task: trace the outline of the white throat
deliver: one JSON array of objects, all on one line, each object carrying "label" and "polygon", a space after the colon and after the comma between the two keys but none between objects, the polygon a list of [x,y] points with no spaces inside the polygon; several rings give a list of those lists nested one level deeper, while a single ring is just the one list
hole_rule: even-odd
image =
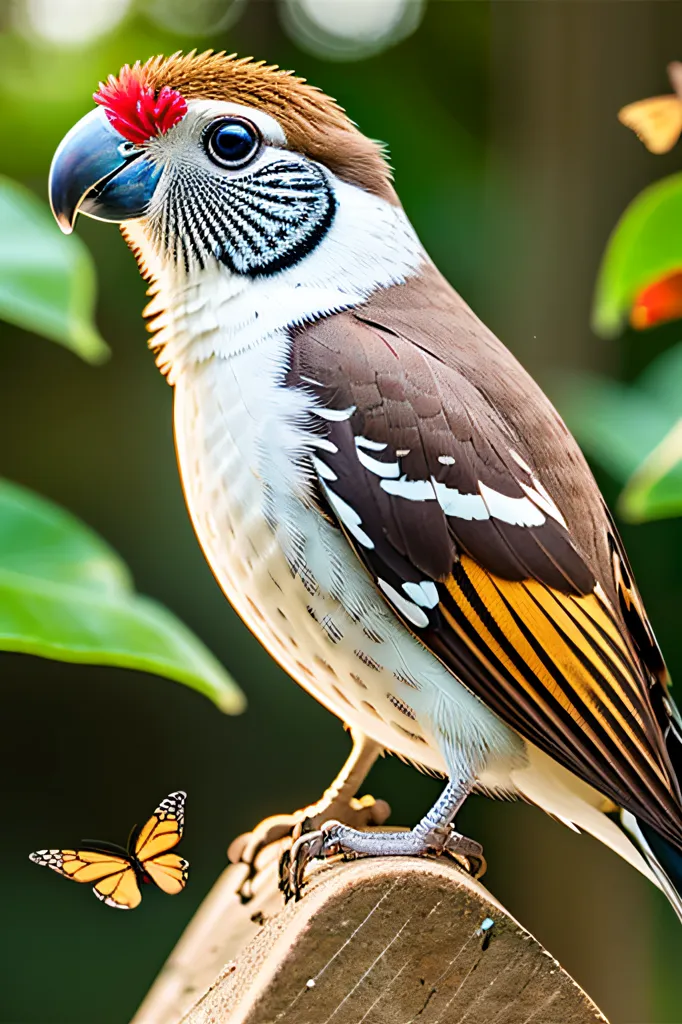
[{"label": "white throat", "polygon": [[143,220],[129,223],[126,231],[131,244],[139,249],[155,282],[152,291],[155,297],[146,310],[147,315],[159,314],[149,327],[156,332],[153,344],[162,347],[159,364],[173,384],[184,366],[216,356],[227,358],[254,346],[269,336],[287,328],[363,302],[375,289],[398,284],[417,273],[428,258],[402,208],[338,179],[331,178],[338,204],[333,224],[315,250],[292,267],[267,277],[251,277],[235,274],[218,262],[189,274],[174,264],[152,255]]}]

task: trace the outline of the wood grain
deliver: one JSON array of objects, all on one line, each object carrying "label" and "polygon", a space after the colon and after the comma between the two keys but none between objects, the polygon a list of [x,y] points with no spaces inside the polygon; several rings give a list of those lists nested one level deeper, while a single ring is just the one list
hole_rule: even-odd
[{"label": "wood grain", "polygon": [[[194,922],[136,1016],[133,1024],[295,1024],[503,1024],[586,1024],[607,1019],[543,947],[499,905],[483,886],[446,859],[388,858],[322,865],[314,870],[303,900],[283,906],[275,888],[274,858],[271,850],[253,900],[244,906],[230,902],[201,909],[205,919]],[[239,874],[230,868],[221,881],[224,900]],[[216,978],[208,988],[206,969]]]}]

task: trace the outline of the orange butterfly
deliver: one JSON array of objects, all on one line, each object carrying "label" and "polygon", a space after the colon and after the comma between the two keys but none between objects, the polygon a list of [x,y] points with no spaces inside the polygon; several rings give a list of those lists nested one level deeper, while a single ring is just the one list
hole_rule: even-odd
[{"label": "orange butterfly", "polygon": [[185,887],[188,877],[189,863],[176,854],[167,852],[177,845],[183,835],[186,792],[177,791],[165,798],[142,827],[136,826],[131,833],[127,849],[111,844],[88,842],[84,848],[76,850],[63,849],[42,850],[29,854],[32,862],[48,867],[66,877],[81,883],[94,883],[93,890],[96,896],[109,906],[121,909],[134,909],[141,901],[140,884],[153,882],[167,894],[177,894]]},{"label": "orange butterfly", "polygon": [[668,72],[672,85],[677,90],[675,94],[654,97],[631,103],[620,110],[618,115],[620,122],[633,130],[650,152],[660,154],[668,152],[675,146],[682,132],[682,63],[673,61],[668,67]]}]

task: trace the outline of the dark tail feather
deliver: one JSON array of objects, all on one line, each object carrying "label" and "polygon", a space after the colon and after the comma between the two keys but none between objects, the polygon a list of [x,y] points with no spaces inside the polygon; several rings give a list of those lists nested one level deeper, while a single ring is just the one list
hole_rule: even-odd
[{"label": "dark tail feather", "polygon": [[639,821],[630,813],[623,811],[622,816],[622,824],[632,837],[641,851],[681,922],[682,922],[682,852],[674,847],[647,824]]}]

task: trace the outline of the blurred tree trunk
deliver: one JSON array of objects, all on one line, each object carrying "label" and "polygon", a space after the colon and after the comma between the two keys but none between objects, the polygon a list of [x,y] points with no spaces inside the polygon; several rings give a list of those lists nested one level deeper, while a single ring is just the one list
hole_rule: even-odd
[{"label": "blurred tree trunk", "polygon": [[[488,180],[489,219],[487,236],[491,276],[497,282],[490,299],[492,324],[529,370],[552,395],[561,379],[557,369],[609,371],[619,359],[619,343],[597,340],[589,330],[590,305],[598,263],[608,234],[625,206],[651,175],[651,158],[616,121],[616,112],[624,103],[665,91],[665,59],[659,45],[663,31],[656,3],[516,3],[500,2],[491,4],[491,161]],[[584,840],[579,841],[530,809],[514,808],[504,840],[504,876],[494,890],[513,909],[522,910],[525,921],[616,1021],[654,1020],[652,997],[654,895],[634,872]],[[488,862],[499,865],[500,854],[487,844]]]}]

